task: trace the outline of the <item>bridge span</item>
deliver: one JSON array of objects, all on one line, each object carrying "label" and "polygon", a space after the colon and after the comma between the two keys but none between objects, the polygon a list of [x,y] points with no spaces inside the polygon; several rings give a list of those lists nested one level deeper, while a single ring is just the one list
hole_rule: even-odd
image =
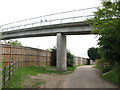
[{"label": "bridge span", "polygon": [[79,35],[86,34],[90,34],[91,28],[86,22],[75,22],[73,23],[58,24],[54,25],[42,26],[35,27],[25,28],[17,30],[4,32],[2,33],[3,37],[3,39],[12,39],[19,38],[34,37],[49,36],[55,36],[58,34],[56,33],[61,33],[65,35]]},{"label": "bridge span", "polygon": [[13,39],[20,38],[33,37],[50,36],[57,36],[57,70],[60,71],[66,71],[67,67],[66,69],[67,64],[66,61],[67,61],[66,48],[66,35],[77,35],[90,34],[91,30],[91,28],[85,20],[88,18],[94,17],[93,16],[93,12],[97,10],[96,7],[92,8],[91,8],[76,10],[64,12],[53,14],[37,17],[28,19],[15,22],[3,25],[1,25],[2,39]]}]

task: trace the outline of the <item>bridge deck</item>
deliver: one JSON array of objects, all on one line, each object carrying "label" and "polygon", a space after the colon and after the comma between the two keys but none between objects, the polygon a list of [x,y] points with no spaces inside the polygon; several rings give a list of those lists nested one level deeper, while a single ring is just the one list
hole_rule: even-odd
[{"label": "bridge deck", "polygon": [[19,38],[34,37],[49,36],[56,36],[57,33],[62,33],[66,35],[79,35],[86,34],[90,34],[91,29],[90,28],[90,27],[87,22],[74,22],[72,23],[56,24],[52,25],[42,26],[27,28],[17,30],[4,32],[2,33],[3,35],[3,39],[10,39]]}]

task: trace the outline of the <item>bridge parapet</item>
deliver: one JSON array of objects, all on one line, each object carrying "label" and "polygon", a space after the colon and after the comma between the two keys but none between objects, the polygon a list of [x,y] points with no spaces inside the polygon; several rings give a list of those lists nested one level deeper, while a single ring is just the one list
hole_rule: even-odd
[{"label": "bridge parapet", "polygon": [[17,30],[22,29],[35,27],[42,26],[53,25],[57,24],[61,24],[73,22],[79,22],[84,21],[88,18],[94,17],[93,16],[93,11],[94,13],[97,9],[97,7],[92,7],[94,8],[90,8],[75,10],[71,11],[63,12],[52,14],[47,15],[43,16],[36,17],[32,18],[19,21],[10,23],[3,25],[0,26],[1,28],[1,32],[5,32]]}]

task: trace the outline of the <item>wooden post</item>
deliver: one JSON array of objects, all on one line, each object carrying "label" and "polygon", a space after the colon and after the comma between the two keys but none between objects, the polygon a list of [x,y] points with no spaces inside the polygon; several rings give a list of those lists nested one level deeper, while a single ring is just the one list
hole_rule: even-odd
[{"label": "wooden post", "polygon": [[18,68],[19,66],[19,59],[18,61]]},{"label": "wooden post", "polygon": [[48,64],[48,51],[46,49],[46,67]]},{"label": "wooden post", "polygon": [[11,65],[12,57],[12,44],[11,47],[11,54],[10,59],[10,63]]},{"label": "wooden post", "polygon": [[39,51],[38,53],[39,49],[38,48],[37,53],[37,63],[39,67]]},{"label": "wooden post", "polygon": [[17,65],[16,61],[15,64],[15,70],[16,72]]},{"label": "wooden post", "polygon": [[26,60],[25,65],[27,68],[27,64],[28,56],[28,46],[26,49]]},{"label": "wooden post", "polygon": [[6,84],[6,67],[4,67],[4,87]]},{"label": "wooden post", "polygon": [[11,64],[9,64],[9,82],[11,79]]}]

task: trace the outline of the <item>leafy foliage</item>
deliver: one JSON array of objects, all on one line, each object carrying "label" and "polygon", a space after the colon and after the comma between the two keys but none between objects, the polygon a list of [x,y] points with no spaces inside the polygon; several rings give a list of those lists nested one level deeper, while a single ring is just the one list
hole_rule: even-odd
[{"label": "leafy foliage", "polygon": [[108,60],[109,63],[113,64],[117,62],[118,63],[120,63],[120,52],[119,54],[120,50],[120,1],[118,0],[115,1],[117,2],[103,2],[102,5],[103,3],[103,7],[101,10],[99,7],[97,12],[94,12],[94,18],[89,19],[88,21],[91,26],[93,30],[92,33],[97,34],[99,37],[98,44],[100,47],[101,54],[102,58],[105,58],[103,59]]},{"label": "leafy foliage", "polygon": [[104,73],[108,72],[112,70],[112,67],[111,66],[107,66],[103,68],[102,69],[103,74]]},{"label": "leafy foliage", "polygon": [[56,48],[55,47],[51,49],[51,66],[56,66]]},{"label": "leafy foliage", "polygon": [[8,41],[4,40],[5,45],[6,44],[8,44],[12,45],[10,44],[18,46],[22,46],[23,45],[19,42],[18,41],[18,40],[13,41],[11,40]]},{"label": "leafy foliage", "polygon": [[88,53],[88,55],[91,60],[95,60],[100,58],[100,54],[98,52],[98,48],[91,47],[93,48],[89,48]]},{"label": "leafy foliage", "polygon": [[[71,54],[70,51],[67,51],[67,67],[73,67],[74,61],[74,55]],[[51,64],[52,66],[56,66],[56,48],[55,47],[51,49]]]},{"label": "leafy foliage", "polygon": [[71,54],[70,51],[67,51],[67,67],[73,67],[74,61],[74,55]]}]

